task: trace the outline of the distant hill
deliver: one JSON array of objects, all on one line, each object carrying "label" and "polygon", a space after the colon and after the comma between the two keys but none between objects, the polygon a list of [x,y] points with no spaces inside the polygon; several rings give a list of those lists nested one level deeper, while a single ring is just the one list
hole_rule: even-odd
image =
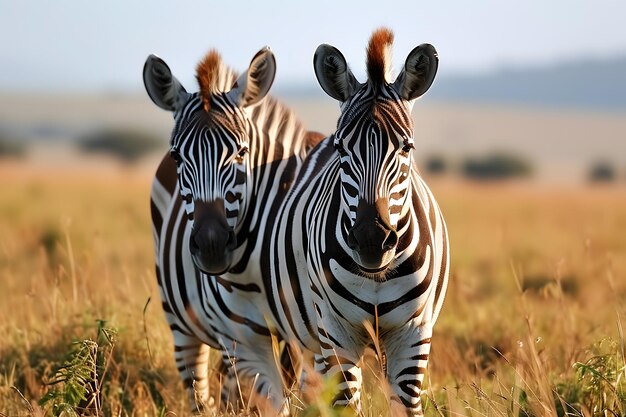
[{"label": "distant hill", "polygon": [[450,101],[543,105],[553,107],[592,108],[607,110],[626,110],[626,53],[624,56],[604,59],[584,59],[561,62],[550,66],[521,68],[508,68],[484,74],[468,76],[463,75],[440,78],[436,83],[436,87],[429,92],[429,98]]},{"label": "distant hill", "polygon": [[[603,59],[582,59],[566,61],[547,66],[505,68],[487,73],[467,75],[462,74],[437,77],[433,87],[425,98],[427,100],[497,104],[501,103],[551,107],[608,110],[626,110],[626,53],[622,56]],[[327,98],[315,82],[305,85],[280,85],[273,92],[279,96],[309,98]]]}]

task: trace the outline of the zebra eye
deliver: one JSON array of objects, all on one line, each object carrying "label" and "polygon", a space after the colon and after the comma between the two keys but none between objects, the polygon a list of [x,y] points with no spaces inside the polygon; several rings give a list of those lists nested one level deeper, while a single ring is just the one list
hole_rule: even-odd
[{"label": "zebra eye", "polygon": [[334,141],[333,145],[334,147],[339,153],[342,157],[346,155],[347,154],[345,150],[341,141],[337,140],[338,141]]},{"label": "zebra eye", "polygon": [[244,145],[238,151],[235,157],[235,159],[238,163],[242,163],[245,156],[249,151],[249,149],[248,147]]},{"label": "zebra eye", "polygon": [[242,158],[249,152],[249,148],[248,147],[244,145],[239,150],[237,156],[238,154],[238,157]]},{"label": "zebra eye", "polygon": [[411,149],[415,149],[414,144],[405,139],[404,142],[402,149],[401,147],[401,151],[405,156],[406,154],[407,156]]},{"label": "zebra eye", "polygon": [[171,149],[173,150],[170,150],[170,156],[174,159],[177,164],[180,164],[182,160],[182,159],[179,153],[175,149]]}]

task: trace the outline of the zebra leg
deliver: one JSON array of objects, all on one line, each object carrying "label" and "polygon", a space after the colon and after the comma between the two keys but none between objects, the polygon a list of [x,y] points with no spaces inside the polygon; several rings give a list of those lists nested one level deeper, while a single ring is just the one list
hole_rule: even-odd
[{"label": "zebra leg", "polygon": [[[260,348],[253,352],[239,345],[237,349],[237,358],[225,353],[219,367],[221,391],[221,408],[227,411],[236,413],[247,404],[264,416],[289,416],[289,406],[286,395],[296,382],[300,372],[300,352],[291,350],[286,346],[281,352],[279,360],[280,370],[276,369],[276,360],[273,356],[273,351]],[[242,392],[248,385],[243,383],[244,380],[254,385],[249,392]],[[247,397],[252,394],[251,398]]]},{"label": "zebra leg", "polygon": [[297,388],[302,381],[301,379],[304,372],[303,369],[303,356],[301,351],[294,343],[293,345],[286,343],[281,352],[280,357],[280,364],[281,368],[280,371],[282,375],[285,386],[284,388],[288,391],[292,391]]},{"label": "zebra leg", "polygon": [[337,387],[338,391],[333,400],[333,407],[343,407],[352,406],[357,414],[361,414],[361,406],[360,395],[362,383],[362,375],[361,370],[356,364],[356,357],[353,361],[353,355],[345,349],[332,343],[331,338],[325,330],[320,329],[320,343],[321,353],[315,355],[315,370],[323,375],[338,379],[338,383]]},{"label": "zebra leg", "polygon": [[[229,375],[233,376],[234,383],[230,386],[235,388],[228,391],[232,403],[240,403],[242,407],[252,407],[260,411],[260,415],[288,415],[289,411],[285,393],[291,387],[286,385],[289,381],[288,376],[282,375],[280,362],[288,360],[283,356],[275,358],[271,343],[260,344],[252,348],[238,344],[236,352],[231,352],[224,357],[224,361],[229,367]],[[242,388],[246,388],[246,392],[242,392]],[[283,352],[284,356],[289,354]]]},{"label": "zebra leg", "polygon": [[232,366],[233,360],[226,357],[223,357],[221,361],[218,362],[216,370],[218,374],[218,385],[220,388],[220,403],[217,405],[220,410],[232,411],[237,409],[236,406],[240,400],[236,373],[235,375],[233,364]]},{"label": "zebra leg", "polygon": [[205,410],[213,410],[215,407],[215,400],[209,394],[208,374],[209,368],[209,346],[203,343],[195,337],[179,334],[175,334],[174,349],[176,365],[184,385],[189,395],[193,412],[201,412]]},{"label": "zebra leg", "polygon": [[387,352],[388,378],[395,395],[391,400],[399,402],[405,407],[407,416],[424,416],[421,401],[421,390],[427,366],[431,343],[432,325],[423,323],[418,325],[410,324],[410,328],[404,327],[385,335],[385,343]]}]

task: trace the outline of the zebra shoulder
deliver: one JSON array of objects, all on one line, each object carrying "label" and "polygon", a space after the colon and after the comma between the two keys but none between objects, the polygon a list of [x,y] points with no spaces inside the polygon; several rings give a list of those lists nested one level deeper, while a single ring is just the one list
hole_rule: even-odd
[{"label": "zebra shoulder", "polygon": [[317,132],[313,131],[308,131],[305,136],[304,140],[305,146],[306,151],[308,152],[317,146],[325,137],[322,133]]},{"label": "zebra shoulder", "polygon": [[176,162],[168,152],[162,159],[155,174],[153,185],[153,195],[156,187],[162,187],[171,196],[176,191],[177,179],[178,181]]},{"label": "zebra shoulder", "polygon": [[[152,183],[150,199],[150,204],[151,216],[155,233],[160,232],[167,213],[168,208],[176,192],[177,184],[177,178],[176,163],[170,155],[166,154],[163,158],[156,172]],[[157,237],[155,234],[155,240]]]}]

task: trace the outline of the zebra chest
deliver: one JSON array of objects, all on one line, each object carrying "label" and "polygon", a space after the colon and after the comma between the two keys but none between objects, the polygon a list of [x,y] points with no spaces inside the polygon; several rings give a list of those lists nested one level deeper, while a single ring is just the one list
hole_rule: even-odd
[{"label": "zebra chest", "polygon": [[261,288],[257,283],[244,280],[240,275],[229,274],[218,277],[205,277],[203,284],[203,296],[200,302],[207,317],[213,317],[213,325],[217,325],[221,329],[220,333],[228,339],[241,342],[245,341],[250,342],[256,340],[258,336],[264,337],[268,336],[267,324],[264,319],[263,312],[260,307],[264,304],[260,301],[265,298]]},{"label": "zebra chest", "polygon": [[364,322],[369,322],[374,326],[377,322],[380,329],[394,329],[402,326],[410,320],[421,315],[427,303],[430,292],[422,289],[423,278],[420,274],[416,273],[386,281],[377,281],[351,272],[342,267],[339,263],[331,259],[325,272],[325,279],[320,282],[324,289],[322,293],[326,297],[319,297],[318,302],[325,304],[324,310],[349,327],[361,328]]}]

